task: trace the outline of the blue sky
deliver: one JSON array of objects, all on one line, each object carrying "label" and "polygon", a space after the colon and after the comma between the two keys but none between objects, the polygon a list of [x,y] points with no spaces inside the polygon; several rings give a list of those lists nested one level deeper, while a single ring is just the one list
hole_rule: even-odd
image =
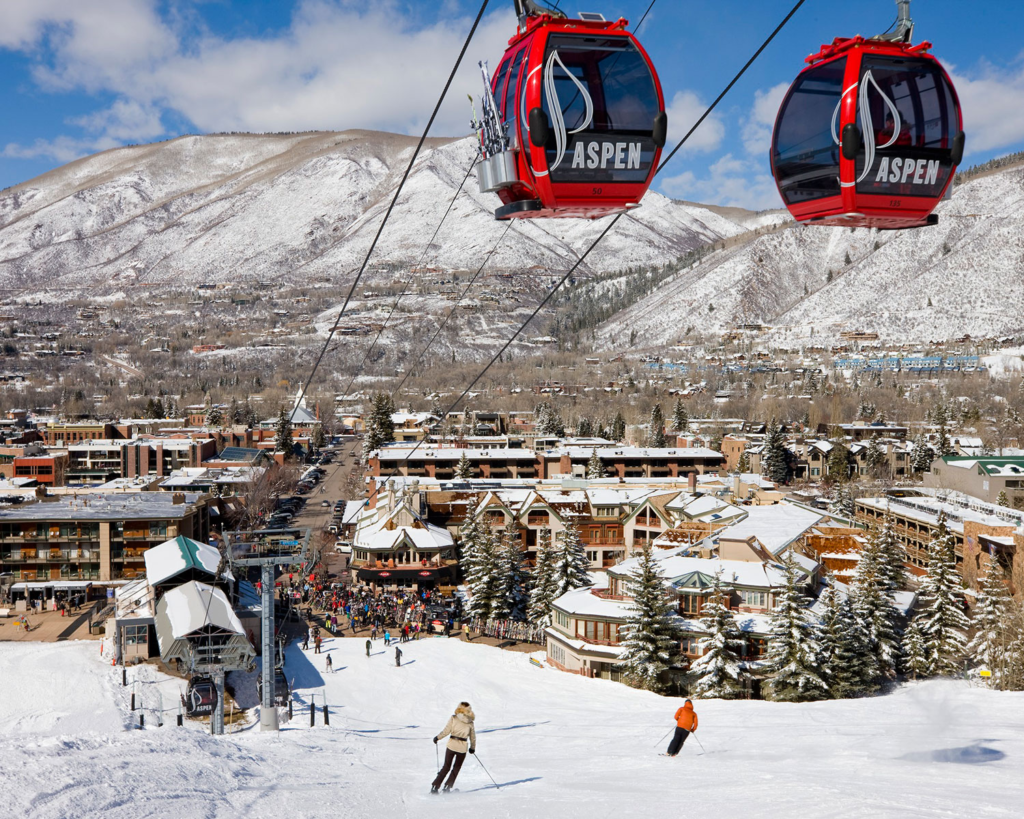
[{"label": "blue sky", "polygon": [[[480,3],[476,0],[28,0],[4,0],[0,5],[0,102],[6,115],[0,128],[0,186],[14,185],[76,158],[119,145],[167,139],[185,133],[367,128],[414,133],[421,129]],[[779,97],[803,65],[804,57],[835,36],[870,35],[886,29],[896,15],[893,0],[809,0],[655,185],[666,194],[695,201],[760,208],[781,204],[768,174],[767,149]],[[1015,2],[992,4],[989,17],[965,0],[914,0],[915,42],[927,38],[953,75],[965,109],[968,165],[1024,147],[1024,19]],[[658,0],[639,34],[658,68],[669,104],[670,134],[680,136],[789,9],[793,0]],[[493,0],[433,134],[450,135],[468,131],[466,92],[478,93],[476,59],[487,58],[494,67],[513,28],[512,0]],[[649,0],[562,0],[568,11],[590,10],[638,20]]]}]

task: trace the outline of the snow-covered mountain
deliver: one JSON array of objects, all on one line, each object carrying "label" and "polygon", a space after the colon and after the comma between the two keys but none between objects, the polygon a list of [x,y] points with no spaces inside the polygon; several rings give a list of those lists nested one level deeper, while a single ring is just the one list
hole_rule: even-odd
[{"label": "snow-covered mountain", "polygon": [[598,332],[610,345],[634,331],[652,345],[672,343],[688,328],[715,332],[751,322],[771,325],[777,338],[831,338],[846,330],[875,331],[886,341],[918,341],[1011,334],[1024,329],[1024,167],[1018,166],[978,178],[956,188],[951,198],[938,206],[939,224],[930,228],[894,232],[789,226],[716,253],[667,280],[656,292],[606,322]]},{"label": "snow-covered mountain", "polygon": [[[350,131],[291,135],[217,135],[184,137],[158,144],[121,148],[78,160],[0,194],[0,286],[31,291],[52,287],[103,292],[135,284],[180,286],[205,282],[343,280],[361,263],[416,143],[412,138],[376,132]],[[473,140],[431,140],[422,152],[373,257],[373,267],[389,262],[455,269],[476,268],[505,228],[490,213],[500,203],[494,195],[480,195],[471,176],[434,244],[425,254],[425,246],[474,158]],[[706,209],[650,195],[637,213],[624,220],[588,262],[592,271],[663,262],[704,243],[743,232],[744,224]],[[604,226],[600,223],[575,221],[517,223],[489,262],[492,269],[542,267],[564,271]]]},{"label": "snow-covered mountain", "polygon": [[[337,285],[340,302],[380,223],[415,144],[414,138],[368,131],[332,133],[188,136],[157,144],[120,148],[85,158],[0,193],[0,290],[27,297],[54,292],[102,296],[144,286],[157,289],[227,282],[325,282]],[[833,336],[843,329],[876,330],[888,339],[919,339],[1015,332],[1024,322],[1024,169],[1016,167],[970,181],[939,207],[939,227],[897,233],[794,227],[781,211],[759,214],[674,201],[654,193],[614,228],[581,269],[582,275],[669,262],[698,247],[714,244],[722,248],[668,279],[647,298],[612,317],[597,332],[612,346],[634,331],[651,344],[669,344],[688,328],[716,332],[743,323],[769,323],[781,335]],[[409,296],[411,312],[427,319],[449,309],[436,270],[475,270],[506,229],[490,215],[498,198],[480,194],[471,175],[433,245],[424,247],[474,159],[473,141],[431,139],[421,153],[363,279],[368,287],[415,274],[418,285]],[[565,271],[605,226],[603,221],[526,220],[514,223],[488,264],[488,272],[518,272],[511,283],[491,283],[491,306],[475,307],[495,314],[494,341],[506,336],[502,324],[516,319],[501,303],[503,293],[514,293],[515,309],[529,310],[552,280],[544,275]],[[348,312],[357,315],[370,309],[357,295]],[[323,329],[331,319],[328,310],[317,324]]]}]

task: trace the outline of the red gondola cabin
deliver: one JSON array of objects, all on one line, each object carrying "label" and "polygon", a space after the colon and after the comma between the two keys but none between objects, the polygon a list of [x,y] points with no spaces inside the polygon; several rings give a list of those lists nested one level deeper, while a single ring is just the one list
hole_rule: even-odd
[{"label": "red gondola cabin", "polygon": [[932,212],[950,185],[965,148],[961,114],[954,86],[939,62],[930,53],[927,41],[914,47],[907,43],[857,37],[837,40],[806,59],[810,65],[797,78],[783,102],[775,124],[771,157],[774,177],[787,208],[797,220],[811,224],[892,229],[920,227],[938,222]]},{"label": "red gondola cabin", "polygon": [[622,19],[610,23],[594,13],[571,19],[527,3],[520,5],[520,25],[495,74],[484,102],[484,121],[480,128],[484,157],[479,170],[480,190],[497,193],[503,204],[496,212],[496,218],[582,217],[595,218],[637,207],[652,181],[665,142],[667,123],[661,86],[650,59]]}]

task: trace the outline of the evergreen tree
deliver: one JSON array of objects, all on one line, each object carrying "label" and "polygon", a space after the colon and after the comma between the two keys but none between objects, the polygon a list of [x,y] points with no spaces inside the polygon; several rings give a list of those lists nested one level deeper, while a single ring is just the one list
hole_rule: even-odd
[{"label": "evergreen tree", "polygon": [[822,593],[824,608],[821,631],[821,653],[820,662],[824,678],[828,685],[831,696],[838,699],[857,696],[873,687],[873,668],[868,640],[854,614],[850,602],[831,586]]},{"label": "evergreen tree", "polygon": [[581,415],[577,420],[575,436],[581,438],[591,437],[594,433],[593,425],[589,418]]},{"label": "evergreen tree", "polygon": [[849,450],[842,441],[835,440],[830,442],[832,446],[829,452],[827,462],[827,472],[829,481],[835,483],[844,483],[848,481],[850,477],[850,466],[849,464],[850,454]]},{"label": "evergreen tree", "polygon": [[286,459],[292,457],[294,444],[293,439],[292,424],[289,416],[283,407],[280,410],[275,429],[275,451],[285,453]]},{"label": "evergreen tree", "polygon": [[525,620],[528,606],[527,585],[528,577],[524,565],[520,534],[514,522],[510,521],[501,534],[498,543],[495,597],[492,604],[491,616],[498,619]]},{"label": "evergreen tree", "polygon": [[701,612],[701,628],[708,635],[698,640],[698,647],[704,653],[691,665],[691,675],[697,677],[693,693],[700,697],[710,697],[726,699],[742,696],[744,692],[744,683],[748,676],[741,666],[740,654],[745,643],[734,618],[724,601],[730,591],[721,583],[720,569]]},{"label": "evergreen tree", "polygon": [[919,433],[915,438],[913,442],[913,447],[911,455],[911,469],[916,475],[930,470],[932,461],[934,457],[934,453],[932,449],[928,444],[923,433]]},{"label": "evergreen tree", "polygon": [[763,473],[767,479],[779,485],[787,484],[788,476],[787,452],[785,444],[785,437],[776,419],[772,418],[766,430],[764,442]]},{"label": "evergreen tree", "polygon": [[903,636],[902,654],[903,670],[912,680],[916,680],[918,676],[928,675],[929,667],[928,653],[924,634],[919,624],[919,618],[915,618],[909,624]]},{"label": "evergreen tree", "polygon": [[876,435],[870,439],[865,456],[865,460],[872,474],[876,477],[883,477],[888,471],[888,461],[885,450],[882,446],[878,436]]},{"label": "evergreen tree", "polygon": [[578,529],[571,522],[562,533],[562,538],[558,545],[555,565],[559,596],[569,590],[591,585],[591,581],[589,577],[589,563]]},{"label": "evergreen tree", "polygon": [[364,440],[364,452],[368,458],[370,453],[395,440],[394,433],[393,415],[396,411],[393,401],[388,393],[378,392],[373,396],[370,415],[367,424],[366,434]]},{"label": "evergreen tree", "polygon": [[745,448],[741,453],[737,466],[737,471],[744,474],[749,473],[750,469],[749,457]]},{"label": "evergreen tree", "polygon": [[617,411],[611,427],[611,439],[617,442],[621,442],[625,439],[626,429],[626,423],[621,411]]},{"label": "evergreen tree", "polygon": [[669,669],[678,650],[676,631],[665,595],[664,580],[660,566],[653,556],[653,548],[648,540],[644,545],[637,567],[631,572],[626,585],[627,593],[632,599],[626,623],[623,629],[624,639],[621,666],[624,681],[633,687],[659,692],[665,689],[664,673]]},{"label": "evergreen tree", "polygon": [[490,528],[483,524],[480,530],[473,554],[472,565],[466,577],[466,583],[471,595],[468,606],[468,611],[471,617],[477,617],[485,620],[494,616],[494,612],[502,606],[498,601],[501,583],[500,572],[501,564],[498,539]]},{"label": "evergreen tree", "polygon": [[459,480],[470,480],[473,476],[473,466],[464,450],[454,470],[454,477]]},{"label": "evergreen tree", "polygon": [[564,437],[564,423],[561,417],[555,409],[547,402],[541,402],[535,409],[534,413],[535,419],[535,427],[537,432],[544,436]]},{"label": "evergreen tree", "polygon": [[322,424],[317,423],[312,430],[311,439],[311,445],[313,449],[318,451],[324,448],[327,442],[325,433]]},{"label": "evergreen tree", "polygon": [[678,397],[675,402],[672,421],[673,428],[680,433],[684,433],[688,431],[689,425],[689,417],[684,405],[681,397]]},{"label": "evergreen tree", "polygon": [[259,425],[260,419],[255,409],[247,399],[244,408],[244,422],[248,427],[253,428]]},{"label": "evergreen tree", "polygon": [[666,446],[666,438],[664,428],[664,420],[660,404],[655,404],[651,412],[647,441],[647,446],[653,448],[662,448]]},{"label": "evergreen tree", "polygon": [[921,628],[924,636],[928,660],[928,673],[941,675],[954,674],[959,671],[966,647],[966,634],[969,624],[963,609],[963,595],[961,579],[956,567],[954,538],[946,525],[945,515],[940,513],[936,535],[929,545],[928,552],[927,574],[921,585],[920,594],[924,604],[921,614]]},{"label": "evergreen tree", "polygon": [[991,671],[993,676],[989,680],[991,685],[997,685],[999,674],[1007,648],[1008,639],[1004,629],[1011,603],[1011,598],[1002,574],[993,563],[989,568],[981,587],[977,605],[972,620],[974,635],[967,647],[967,653],[973,662]]},{"label": "evergreen tree", "polygon": [[832,486],[829,508],[831,514],[849,519],[853,518],[855,511],[853,497],[847,483],[837,483]]},{"label": "evergreen tree", "polygon": [[242,424],[244,420],[242,409],[235,397],[233,396],[230,403],[228,416],[231,424]]},{"label": "evergreen tree", "polygon": [[592,453],[587,465],[587,478],[590,480],[596,480],[605,477],[604,467],[595,447],[593,448]]},{"label": "evergreen tree", "polygon": [[866,644],[872,665],[871,677],[894,679],[899,652],[899,615],[891,595],[890,582],[882,554],[882,532],[876,529],[870,534],[867,542],[861,553],[853,581],[851,606],[866,637]]},{"label": "evergreen tree", "polygon": [[463,578],[468,578],[472,572],[475,564],[475,555],[481,539],[483,525],[478,519],[478,497],[473,494],[467,504],[464,518],[459,530],[460,538],[460,558],[459,565]]},{"label": "evergreen tree", "polygon": [[771,615],[767,664],[768,677],[764,689],[768,699],[779,701],[803,701],[820,699],[828,695],[828,684],[822,679],[818,663],[820,652],[817,628],[812,615],[807,608],[807,599],[798,585],[797,568],[792,556],[788,554],[783,563],[785,586],[776,593],[776,604]]},{"label": "evergreen tree", "polygon": [[998,506],[1005,507],[1010,507],[1009,499],[1005,490],[1001,490],[998,495],[996,502]]},{"label": "evergreen tree", "polygon": [[208,407],[206,417],[206,425],[209,427],[218,428],[222,426],[223,420],[223,414],[219,405],[213,405]]},{"label": "evergreen tree", "polygon": [[892,596],[896,592],[907,588],[909,580],[906,565],[906,551],[895,530],[895,522],[891,514],[887,514],[878,533],[877,548],[878,567],[887,592]]},{"label": "evergreen tree", "polygon": [[535,565],[532,577],[528,613],[528,619],[532,624],[545,625],[550,624],[552,603],[561,593],[556,570],[556,551],[552,546],[550,529],[545,527],[539,531]]},{"label": "evergreen tree", "polygon": [[154,400],[152,409],[153,413],[152,418],[157,419],[162,419],[166,417],[165,410],[162,400],[159,397]]}]

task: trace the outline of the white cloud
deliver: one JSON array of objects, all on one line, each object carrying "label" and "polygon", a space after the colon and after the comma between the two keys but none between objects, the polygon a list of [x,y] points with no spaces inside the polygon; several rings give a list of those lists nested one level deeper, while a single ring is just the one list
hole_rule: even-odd
[{"label": "white cloud", "polygon": [[[169,20],[161,17],[155,0],[36,0],[36,3],[0,3],[0,46],[27,52],[35,62],[33,77],[43,90],[113,93],[119,100],[110,108],[80,118],[73,123],[110,140],[132,141],[163,136],[162,118],[170,112],[204,131],[287,131],[365,128],[410,132],[424,125],[470,27],[471,19],[446,17],[434,25],[413,27],[393,3],[357,4],[344,0],[302,0],[287,28],[270,36],[225,39],[206,33],[184,37]],[[466,93],[479,94],[481,87],[476,59],[488,59],[494,70],[516,25],[510,9],[484,17],[431,133],[436,135],[468,133],[469,112]],[[63,138],[26,147],[7,146],[6,155],[67,155],[73,139]]]},{"label": "white cloud", "polygon": [[961,102],[966,136],[966,150],[967,154],[1009,147],[1024,141],[1024,66],[1019,66],[1014,70],[1001,70],[989,65],[983,65],[975,78],[949,71]]},{"label": "white cloud", "polygon": [[672,197],[700,203],[760,210],[779,208],[783,206],[774,181],[770,174],[764,172],[757,162],[736,157],[728,153],[709,166],[706,177],[700,178],[690,170],[662,181],[660,187],[664,193]]},{"label": "white cloud", "polygon": [[772,133],[778,110],[789,87],[787,83],[781,83],[765,91],[759,90],[755,92],[754,104],[750,114],[744,125],[742,133],[745,151],[750,154],[763,157],[767,155],[770,149]]},{"label": "white cloud", "polygon": [[[668,120],[668,140],[667,145],[670,150],[688,131],[708,107],[693,91],[684,90],[676,92],[666,109]],[[725,135],[725,126],[718,115],[712,113],[692,135],[679,153],[688,153],[709,152],[718,149]]]}]

